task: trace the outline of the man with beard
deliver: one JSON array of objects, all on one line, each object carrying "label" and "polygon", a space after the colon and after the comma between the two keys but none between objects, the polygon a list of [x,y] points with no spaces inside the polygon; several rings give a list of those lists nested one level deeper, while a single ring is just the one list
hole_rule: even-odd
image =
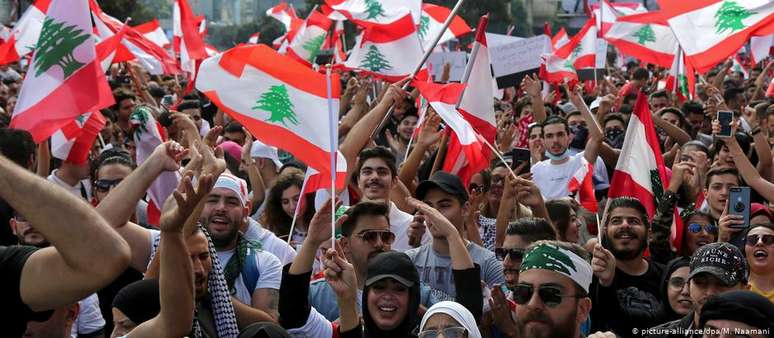
[{"label": "man with beard", "polygon": [[611,330],[622,337],[634,337],[632,329],[651,327],[659,323],[665,307],[661,302],[661,282],[663,266],[642,257],[647,245],[649,226],[646,209],[639,200],[629,197],[619,197],[610,201],[608,215],[604,223],[602,244],[595,244],[592,262],[595,277],[590,290],[595,307],[592,311],[592,332]]},{"label": "man with beard", "polygon": [[568,149],[573,138],[568,122],[560,116],[551,116],[544,121],[542,130],[543,136],[543,143],[548,159],[538,163],[531,168],[533,179],[543,195],[544,199],[557,199],[570,195],[568,184],[570,180],[577,171],[587,163],[597,164],[597,154],[604,136],[594,117],[588,109],[580,96],[579,92],[575,90],[570,93],[570,101],[579,109],[588,129],[589,137],[588,141],[585,145],[585,150],[575,155],[570,155]]},{"label": "man with beard", "polygon": [[538,241],[529,246],[525,254],[521,265],[518,282],[513,291],[513,297],[516,304],[516,337],[525,338],[579,338],[583,336],[580,327],[587,319],[593,303],[588,295],[592,277],[592,269],[588,261],[588,252],[578,245],[559,241]]},{"label": "man with beard", "polygon": [[[724,292],[734,290],[747,290],[748,269],[744,255],[737,247],[728,243],[716,242],[702,246],[695,252],[690,261],[689,284],[689,292],[695,308],[682,318],[655,327],[652,334],[647,337],[651,338],[668,337],[667,332],[678,330],[685,332],[689,329],[698,330],[703,307],[709,298]],[[696,331],[689,337],[701,337],[700,333]]]}]

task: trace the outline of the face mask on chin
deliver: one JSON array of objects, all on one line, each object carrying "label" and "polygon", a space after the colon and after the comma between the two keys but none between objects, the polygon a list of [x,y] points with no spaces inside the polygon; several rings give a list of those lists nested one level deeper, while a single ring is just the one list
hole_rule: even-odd
[{"label": "face mask on chin", "polygon": [[553,154],[550,152],[546,150],[545,152],[545,156],[549,159],[555,161],[560,161],[565,159],[569,157],[569,154],[566,148],[564,151],[564,152],[558,155]]},{"label": "face mask on chin", "polygon": [[589,133],[587,127],[580,125],[575,126],[570,126],[571,131],[574,136],[569,146],[575,149],[585,149],[585,145],[587,141]]}]

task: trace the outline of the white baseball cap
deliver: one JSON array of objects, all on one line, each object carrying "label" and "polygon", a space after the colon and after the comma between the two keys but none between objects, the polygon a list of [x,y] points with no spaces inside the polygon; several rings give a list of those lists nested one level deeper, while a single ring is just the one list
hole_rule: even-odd
[{"label": "white baseball cap", "polygon": [[274,163],[278,172],[283,165],[283,163],[279,159],[278,154],[277,147],[269,146],[261,142],[262,141],[255,140],[252,145],[250,157],[255,158],[264,158],[271,159]]}]

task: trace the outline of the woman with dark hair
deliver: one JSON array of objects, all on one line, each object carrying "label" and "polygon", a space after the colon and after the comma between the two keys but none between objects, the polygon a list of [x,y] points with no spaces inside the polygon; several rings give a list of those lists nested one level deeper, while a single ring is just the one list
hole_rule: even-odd
[{"label": "woman with dark hair", "polygon": [[665,322],[673,321],[682,318],[692,310],[693,302],[690,296],[688,288],[689,263],[690,257],[679,257],[670,261],[666,266],[663,276],[661,285],[662,293],[662,299],[666,300],[665,313],[663,320]]},{"label": "woman with dark hair", "polygon": [[750,290],[763,296],[774,302],[774,224],[769,223],[763,224],[753,224],[749,229],[746,236],[746,242],[744,250],[750,270],[749,282]]},{"label": "woman with dark hair", "polygon": [[697,211],[692,211],[682,216],[683,228],[683,243],[681,253],[683,257],[691,257],[698,248],[704,245],[717,241],[718,235],[718,228],[715,224],[711,215],[705,212]]},{"label": "woman with dark hair", "polygon": [[301,244],[306,236],[308,225],[314,213],[314,195],[310,194],[305,197],[306,199],[298,211],[298,215],[292,234],[289,234],[294,215],[301,196],[301,191],[304,179],[302,175],[294,171],[290,171],[279,176],[275,185],[270,189],[265,210],[262,219],[262,224],[264,224],[279,237],[290,236],[291,243]]},{"label": "woman with dark hair", "polygon": [[396,157],[397,165],[402,163],[408,148],[408,144],[417,125],[418,117],[416,113],[412,112],[406,112],[400,119],[396,128],[396,132],[392,133],[389,129],[385,131],[385,136],[391,150]]},{"label": "woman with dark hair", "polygon": [[559,199],[557,200],[550,200],[545,203],[552,222],[555,226],[557,231],[557,240],[577,244],[579,240],[579,225],[574,207],[566,200]]}]

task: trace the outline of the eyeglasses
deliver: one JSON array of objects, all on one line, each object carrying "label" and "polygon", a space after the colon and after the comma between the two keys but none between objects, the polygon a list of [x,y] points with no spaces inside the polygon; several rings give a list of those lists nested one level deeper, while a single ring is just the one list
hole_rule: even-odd
[{"label": "eyeglasses", "polygon": [[701,232],[702,228],[708,233],[711,234],[717,234],[718,232],[718,228],[716,225],[712,224],[708,224],[704,225],[695,223],[691,223],[688,227],[688,231],[692,233],[697,233]]},{"label": "eyeglasses", "polygon": [[94,181],[94,185],[97,190],[101,192],[106,192],[108,191],[122,182],[123,178],[119,178],[121,179],[107,180],[103,179],[97,180]]},{"label": "eyeglasses", "polygon": [[[553,308],[561,304],[564,298],[581,298],[577,295],[562,295],[562,290],[557,287],[544,285],[537,288],[538,295],[542,302],[549,308]],[[520,305],[527,304],[536,290],[532,285],[520,284],[513,289],[513,298],[514,302]]]},{"label": "eyeglasses", "polygon": [[686,279],[681,277],[673,277],[669,279],[669,285],[672,287],[682,289],[686,283]]},{"label": "eyeglasses", "polygon": [[752,246],[757,245],[761,240],[763,244],[767,246],[774,245],[774,235],[767,234],[763,235],[754,234],[752,235],[748,235],[746,239],[746,244]]},{"label": "eyeglasses", "polygon": [[390,231],[386,231],[370,230],[372,231],[367,231],[354,235],[357,237],[374,245],[379,237],[385,245],[391,245],[395,239],[395,234]]},{"label": "eyeglasses", "polygon": [[495,253],[498,260],[503,261],[509,255],[511,260],[522,260],[525,251],[523,249],[515,248],[495,248]]},{"label": "eyeglasses", "polygon": [[440,330],[426,330],[419,333],[418,338],[436,338],[442,336],[448,338],[459,338],[464,337],[468,330],[463,327],[447,327]]}]

